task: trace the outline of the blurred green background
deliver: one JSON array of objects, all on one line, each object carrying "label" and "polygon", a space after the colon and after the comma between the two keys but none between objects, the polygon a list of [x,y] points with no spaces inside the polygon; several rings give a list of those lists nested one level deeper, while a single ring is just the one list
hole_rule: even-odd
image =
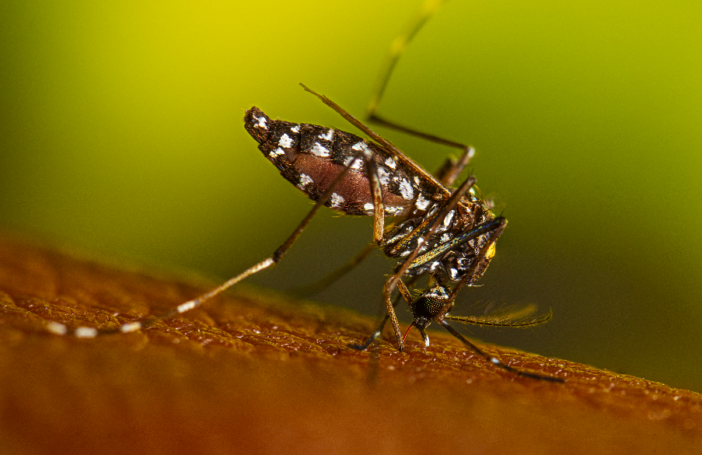
[{"label": "blurred green background", "polygon": [[[478,151],[472,168],[484,193],[492,197],[510,222],[482,288],[463,291],[458,307],[469,313],[473,301],[536,303],[555,312],[554,322],[531,331],[464,329],[480,338],[702,392],[702,187],[702,4],[697,0],[671,2],[575,1],[451,1],[429,21],[398,66],[380,112],[403,123],[475,145]],[[306,214],[311,203],[278,175],[243,129],[243,111],[255,104],[274,117],[354,130],[297,85],[301,81],[359,115],[363,113],[390,44],[415,13],[422,1],[287,2],[69,1],[64,2],[4,0],[0,6],[3,25],[0,29],[0,227],[75,245],[100,254],[227,278],[270,254]],[[371,240],[371,218],[339,217],[325,209],[280,266],[250,280],[277,290],[311,282],[347,259]],[[377,253],[365,265],[316,299],[378,315],[382,282],[393,263]],[[428,170],[434,170],[451,150],[379,129]]]}]

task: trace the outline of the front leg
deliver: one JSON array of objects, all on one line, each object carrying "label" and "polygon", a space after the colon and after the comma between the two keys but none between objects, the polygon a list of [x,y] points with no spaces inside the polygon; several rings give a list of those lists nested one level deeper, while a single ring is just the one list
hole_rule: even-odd
[{"label": "front leg", "polygon": [[[390,319],[397,342],[399,351],[402,352],[404,348],[403,338],[399,322],[397,318],[392,300],[392,293],[398,282],[401,282],[400,278],[395,274],[387,279],[384,286],[384,299],[387,309],[387,315]],[[403,282],[402,286],[404,286]]]},{"label": "front leg", "polygon": [[384,238],[384,206],[382,190],[378,173],[378,169],[373,154],[367,146],[362,151],[365,168],[368,179],[373,200],[373,212],[374,216],[373,241],[378,245],[382,245]]}]

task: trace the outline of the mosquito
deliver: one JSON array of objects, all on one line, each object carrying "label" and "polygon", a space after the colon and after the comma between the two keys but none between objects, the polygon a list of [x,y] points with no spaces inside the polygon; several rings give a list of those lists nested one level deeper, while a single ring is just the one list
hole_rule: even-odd
[{"label": "mosquito", "polygon": [[[373,246],[398,262],[382,287],[386,314],[378,328],[364,343],[351,345],[354,349],[365,350],[380,336],[386,324],[390,320],[398,350],[403,352],[406,338],[412,327],[417,329],[427,347],[431,343],[425,329],[433,322],[439,324],[466,346],[491,364],[518,376],[562,383],[560,378],[519,370],[488,354],[455,330],[448,322],[505,327],[531,327],[551,320],[551,313],[532,318],[533,306],[519,311],[504,311],[501,315],[457,316],[450,314],[460,290],[473,285],[484,274],[496,251],[496,243],[508,221],[492,213],[490,206],[480,195],[472,175],[455,188],[457,181],[475,153],[473,147],[402,126],[378,116],[378,107],[396,64],[408,44],[442,2],[429,0],[405,32],[393,43],[386,68],[381,72],[380,82],[369,104],[367,121],[461,150],[459,158],[447,158],[435,175],[427,172],[390,142],[328,98],[301,84],[305,90],[318,98],[366,135],[369,140],[341,130],[310,124],[274,120],[257,107],[247,110],[244,118],[245,130],[257,141],[259,150],[279,171],[281,175],[315,202],[311,210],[273,254],[205,294],[179,305],[167,313],[141,321],[127,323],[112,332],[127,333],[140,330],[156,322],[193,310],[239,282],[279,263],[323,205],[347,215],[373,217],[373,243],[349,263],[320,282],[316,287],[325,287],[367,257]],[[414,320],[403,334],[394,309],[402,299],[408,304]],[[79,326],[73,332],[75,336],[89,338],[107,331]],[[49,323],[51,332],[65,334],[68,330],[63,324]],[[419,280],[427,276],[428,282],[425,289],[413,289]]]}]

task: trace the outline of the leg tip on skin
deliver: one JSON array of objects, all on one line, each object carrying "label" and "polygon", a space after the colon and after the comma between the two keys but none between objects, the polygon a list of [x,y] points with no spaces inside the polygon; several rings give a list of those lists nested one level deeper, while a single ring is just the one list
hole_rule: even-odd
[{"label": "leg tip on skin", "polygon": [[58,335],[63,335],[67,334],[68,330],[66,326],[63,324],[55,322],[52,321],[47,324],[47,330],[51,333]]}]

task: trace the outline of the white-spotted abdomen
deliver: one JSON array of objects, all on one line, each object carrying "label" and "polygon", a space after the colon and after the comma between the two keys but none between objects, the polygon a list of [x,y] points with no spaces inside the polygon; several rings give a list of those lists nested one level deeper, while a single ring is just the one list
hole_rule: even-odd
[{"label": "white-spotted abdomen", "polygon": [[370,153],[377,167],[386,216],[405,216],[418,213],[427,208],[422,198],[431,185],[417,177],[410,179],[402,163],[380,146],[347,132],[310,124],[299,124],[278,120],[272,120],[258,108],[253,107],[245,114],[245,128],[259,144],[259,149],[279,170],[284,177],[313,200],[317,200],[329,189],[346,166],[352,167],[341,181],[337,183],[326,205],[350,215],[373,215],[374,208],[372,194],[363,159],[364,154]]}]

